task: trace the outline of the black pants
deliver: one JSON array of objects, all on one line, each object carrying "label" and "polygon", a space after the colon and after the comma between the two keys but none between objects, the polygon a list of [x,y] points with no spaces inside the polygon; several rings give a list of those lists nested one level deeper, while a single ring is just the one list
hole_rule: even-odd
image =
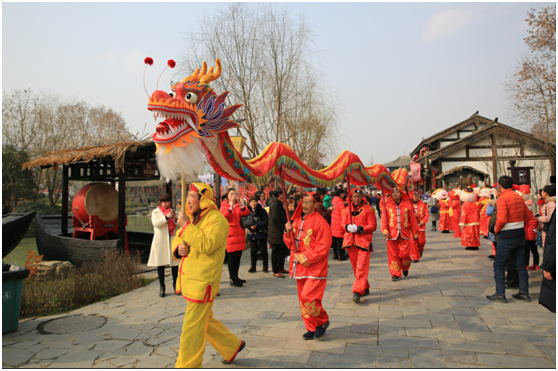
[{"label": "black pants", "polygon": [[538,266],[539,264],[539,255],[538,250],[536,245],[536,241],[532,241],[526,240],[525,251],[525,266],[529,266],[530,251],[533,255],[533,264]]},{"label": "black pants", "polygon": [[[158,266],[157,268],[158,278],[160,285],[161,286],[165,286],[165,266]],[[178,266],[171,266],[171,271],[173,283],[173,290],[176,286],[176,282],[178,274]]]},{"label": "black pants", "polygon": [[257,262],[257,255],[260,251],[263,261],[263,268],[267,271],[268,265],[267,238],[256,240],[250,240],[250,248],[251,266],[256,268]]},{"label": "black pants", "polygon": [[274,274],[280,273],[280,271],[284,269],[285,254],[286,246],[283,244],[279,245],[273,244],[271,244],[272,252],[271,260],[272,270]]},{"label": "black pants", "polygon": [[507,273],[506,278],[506,283],[508,286],[517,287],[519,284],[519,279],[514,260],[510,258],[510,259],[507,260],[506,265],[506,269]]},{"label": "black pants", "polygon": [[343,242],[343,238],[332,237],[333,248],[334,258],[336,257],[338,258],[347,257],[347,255],[346,251],[342,247]]},{"label": "black pants", "polygon": [[234,279],[239,279],[238,275],[240,264],[242,254],[242,250],[238,251],[228,253],[228,264],[229,276],[231,280]]}]

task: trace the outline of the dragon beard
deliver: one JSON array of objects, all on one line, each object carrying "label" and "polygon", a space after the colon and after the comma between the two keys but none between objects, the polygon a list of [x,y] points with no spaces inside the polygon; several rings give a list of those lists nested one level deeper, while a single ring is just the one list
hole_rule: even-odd
[{"label": "dragon beard", "polygon": [[156,157],[161,178],[168,182],[173,180],[193,178],[197,179],[197,175],[203,172],[206,162],[206,161],[200,138],[194,138],[193,142],[185,146],[176,148],[167,152],[167,154],[163,145],[157,152]]}]

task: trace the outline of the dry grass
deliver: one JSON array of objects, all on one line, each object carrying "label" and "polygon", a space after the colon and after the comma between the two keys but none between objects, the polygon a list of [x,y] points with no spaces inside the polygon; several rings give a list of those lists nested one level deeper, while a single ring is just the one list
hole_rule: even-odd
[{"label": "dry grass", "polygon": [[23,284],[20,318],[36,316],[50,315],[73,310],[135,289],[146,285],[155,279],[145,279],[142,275],[136,275],[141,257],[137,253],[126,256],[122,253],[116,252],[106,253],[104,262],[78,268],[72,270],[68,278],[51,280],[35,279],[24,279]]}]

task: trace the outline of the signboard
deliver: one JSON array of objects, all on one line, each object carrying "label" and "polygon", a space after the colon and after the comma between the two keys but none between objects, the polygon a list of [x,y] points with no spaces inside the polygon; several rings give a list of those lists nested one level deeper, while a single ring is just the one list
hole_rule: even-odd
[{"label": "signboard", "polygon": [[532,167],[515,167],[515,161],[511,160],[513,161],[508,162],[510,163],[510,167],[506,168],[511,171],[511,176],[513,180],[513,183],[519,185],[527,185],[531,186],[530,174],[530,170],[534,168]]},{"label": "signboard", "polygon": [[147,161],[143,163],[142,168],[142,174],[146,177],[153,177],[155,176],[156,164],[150,161]]}]

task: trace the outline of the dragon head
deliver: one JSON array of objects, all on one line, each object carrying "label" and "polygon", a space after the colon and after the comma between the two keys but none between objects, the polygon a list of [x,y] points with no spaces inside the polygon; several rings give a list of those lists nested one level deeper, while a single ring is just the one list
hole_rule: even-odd
[{"label": "dragon head", "polygon": [[160,90],[156,90],[150,97],[147,108],[154,113],[154,118],[163,118],[156,126],[156,131],[153,135],[153,139],[157,146],[157,152],[162,145],[165,149],[165,153],[169,153],[173,147],[183,147],[194,142],[198,138],[212,138],[217,134],[239,126],[240,125],[229,118],[241,105],[235,105],[225,108],[225,102],[228,92],[217,95],[208,84],[221,76],[221,62],[217,57],[216,62],[216,68],[212,67],[208,70],[206,62],[191,75],[178,82],[171,82],[171,93]]}]

